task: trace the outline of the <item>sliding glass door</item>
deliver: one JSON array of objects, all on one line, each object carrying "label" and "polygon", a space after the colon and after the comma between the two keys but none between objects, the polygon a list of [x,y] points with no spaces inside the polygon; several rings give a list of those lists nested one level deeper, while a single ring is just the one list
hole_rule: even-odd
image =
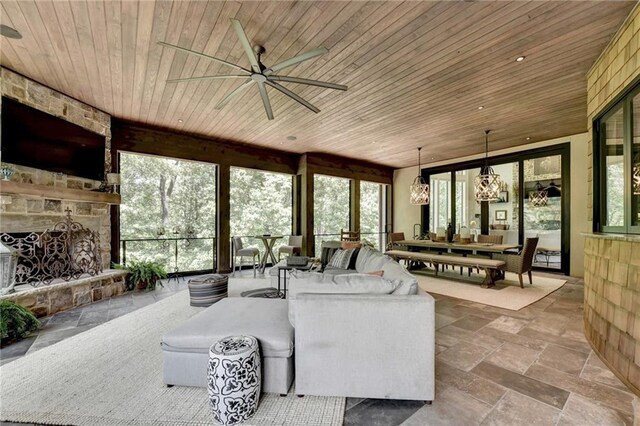
[{"label": "sliding glass door", "polygon": [[503,243],[523,246],[526,237],[536,236],[540,239],[534,265],[539,268],[569,272],[569,210],[567,206],[568,199],[563,197],[563,188],[568,188],[569,180],[568,168],[570,151],[568,144],[491,158],[490,162],[496,174],[500,175],[501,189],[498,199],[491,202],[476,202],[474,194],[474,179],[479,174],[483,159],[423,170],[423,176],[431,185],[431,203],[423,209],[423,234],[447,227],[450,222],[455,228],[455,233],[459,233],[461,227],[468,227],[474,235],[485,234],[502,236]]}]

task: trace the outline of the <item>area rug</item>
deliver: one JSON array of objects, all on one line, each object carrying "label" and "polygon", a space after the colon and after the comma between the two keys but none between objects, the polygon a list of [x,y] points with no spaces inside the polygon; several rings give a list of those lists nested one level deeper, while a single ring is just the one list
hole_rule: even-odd
[{"label": "area rug", "polygon": [[470,277],[461,275],[457,272],[450,271],[448,272],[440,273],[438,277],[432,275],[414,274],[418,281],[420,288],[428,292],[511,310],[519,310],[543,298],[563,286],[567,280],[545,277],[533,274],[533,285],[528,284],[528,277],[524,276],[525,284],[521,289],[517,274],[507,273],[506,279],[497,281],[496,286],[488,289],[480,286],[484,277],[475,273]]},{"label": "area rug", "polygon": [[[58,425],[163,425],[186,426],[215,424],[211,415],[206,388],[165,387],[162,380],[161,335],[201,310],[190,306],[188,291],[182,291],[172,296],[23,357],[0,367],[0,420]],[[246,425],[342,425],[346,399],[334,397],[296,397],[293,392],[284,397],[274,394],[263,394],[257,413]],[[240,291],[252,285],[238,281]]]}]

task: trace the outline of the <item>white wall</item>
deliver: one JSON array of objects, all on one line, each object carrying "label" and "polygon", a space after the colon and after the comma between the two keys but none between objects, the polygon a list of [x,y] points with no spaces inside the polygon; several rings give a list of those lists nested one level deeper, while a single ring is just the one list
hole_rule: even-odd
[{"label": "white wall", "polygon": [[[570,176],[571,182],[570,189],[571,197],[570,217],[571,221],[570,272],[571,276],[584,277],[584,238],[580,233],[591,231],[591,222],[588,221],[587,214],[588,174],[587,167],[589,163],[588,152],[589,133],[582,133],[565,137],[530,144],[525,146],[490,152],[489,156],[493,156],[518,152],[524,152],[538,148],[569,142],[571,147]],[[405,169],[399,169],[394,172],[393,203],[393,224],[394,232],[405,232],[405,237],[413,236],[413,224],[420,223],[420,206],[409,205],[409,187],[417,174],[417,167],[413,166]],[[430,163],[427,167],[432,167],[472,160],[484,157],[483,153],[448,161]]]}]

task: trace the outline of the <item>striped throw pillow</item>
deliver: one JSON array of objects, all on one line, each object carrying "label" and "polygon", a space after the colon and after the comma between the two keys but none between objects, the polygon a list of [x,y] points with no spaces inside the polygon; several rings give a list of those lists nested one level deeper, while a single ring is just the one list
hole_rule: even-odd
[{"label": "striped throw pillow", "polygon": [[350,262],[351,258],[356,250],[357,249],[349,249],[345,250],[339,249],[333,255],[328,265],[332,267],[343,269],[348,269]]}]

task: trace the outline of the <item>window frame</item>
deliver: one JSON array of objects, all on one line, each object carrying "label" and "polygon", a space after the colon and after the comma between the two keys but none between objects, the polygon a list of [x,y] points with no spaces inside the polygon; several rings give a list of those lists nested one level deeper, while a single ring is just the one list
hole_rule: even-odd
[{"label": "window frame", "polygon": [[[593,172],[593,231],[598,232],[624,234],[640,234],[640,225],[632,225],[632,203],[633,197],[632,188],[633,152],[633,97],[640,95],[640,81],[635,81],[630,87],[610,103],[593,121]],[[624,226],[612,226],[604,224],[607,213],[606,208],[606,133],[602,124],[621,109],[623,113],[623,177],[624,183],[623,196]]]}]

